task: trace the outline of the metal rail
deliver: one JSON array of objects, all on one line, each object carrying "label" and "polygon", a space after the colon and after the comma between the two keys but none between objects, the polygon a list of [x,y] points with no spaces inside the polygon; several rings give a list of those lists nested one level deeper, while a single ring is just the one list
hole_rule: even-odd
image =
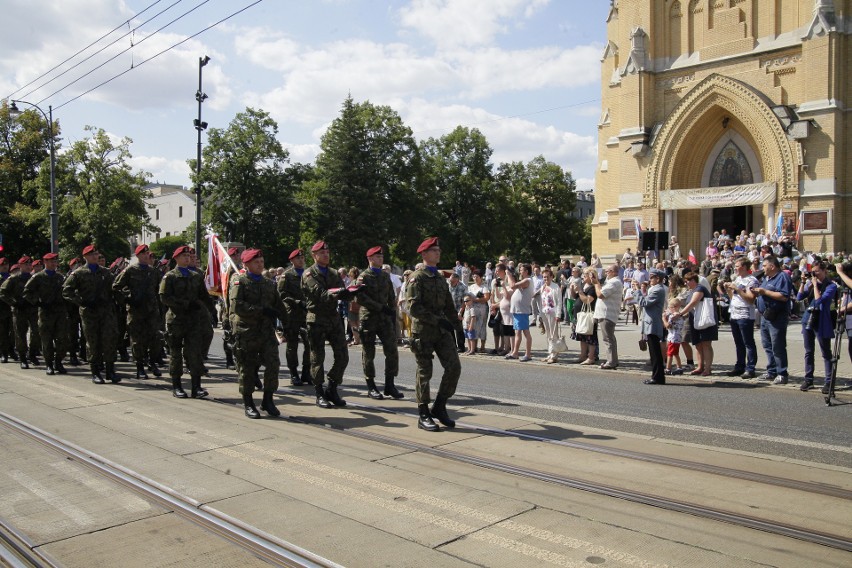
[{"label": "metal rail", "polygon": [[61,565],[48,555],[36,549],[35,545],[24,535],[19,532],[5,519],[0,516],[0,565],[15,568],[59,568]]}]

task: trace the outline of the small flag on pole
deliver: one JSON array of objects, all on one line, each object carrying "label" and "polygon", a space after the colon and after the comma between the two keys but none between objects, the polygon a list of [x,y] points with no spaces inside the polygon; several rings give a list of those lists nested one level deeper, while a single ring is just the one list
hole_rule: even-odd
[{"label": "small flag on pole", "polygon": [[639,219],[635,219],[635,229],[637,237],[637,240],[639,240],[643,229],[642,229],[640,220]]},{"label": "small flag on pole", "polygon": [[688,259],[690,263],[697,266],[698,262],[696,257],[692,249],[690,249],[689,252]]}]

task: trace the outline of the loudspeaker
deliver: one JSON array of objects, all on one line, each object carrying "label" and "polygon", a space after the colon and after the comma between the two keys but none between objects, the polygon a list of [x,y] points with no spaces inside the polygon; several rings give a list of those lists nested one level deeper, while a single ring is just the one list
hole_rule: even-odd
[{"label": "loudspeaker", "polygon": [[668,231],[662,231],[658,232],[657,231],[656,248],[658,250],[668,250],[670,236]]},{"label": "loudspeaker", "polygon": [[656,245],[656,237],[657,233],[653,231],[643,231],[640,235],[639,247],[641,251],[648,251],[657,250]]}]

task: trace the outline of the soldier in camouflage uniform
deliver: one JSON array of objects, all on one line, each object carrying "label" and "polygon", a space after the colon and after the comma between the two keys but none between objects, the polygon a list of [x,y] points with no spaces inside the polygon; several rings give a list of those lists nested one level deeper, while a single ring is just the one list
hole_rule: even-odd
[{"label": "soldier in camouflage uniform", "polygon": [[[231,315],[228,297],[222,297],[223,307],[220,314],[223,333],[223,347],[226,358],[226,369],[236,369],[235,361],[233,355],[233,345],[234,341],[233,337]],[[236,247],[231,247],[226,251],[237,271],[229,267],[229,283],[236,277],[237,273],[244,272],[239,256],[240,250]]]},{"label": "soldier in camouflage uniform", "polygon": [[[348,363],[348,353],[343,322],[337,310],[337,301],[350,301],[354,295],[346,289],[342,280],[336,270],[329,268],[330,253],[327,243],[319,241],[310,248],[315,263],[303,273],[302,285],[307,307],[307,329],[312,362],[311,373],[316,393],[316,405],[325,408],[333,406],[343,407],[347,404],[339,395],[337,389],[343,378],[343,374]],[[334,361],[328,373],[328,386],[324,389],[325,372],[324,368],[326,339],[332,348]]]},{"label": "soldier in camouflage uniform", "polygon": [[[437,236],[424,240],[418,248],[426,267],[414,272],[409,278],[406,288],[406,299],[412,319],[412,337],[411,348],[417,363],[416,392],[419,414],[418,427],[428,431],[439,431],[438,425],[433,421],[433,416],[448,428],[454,428],[455,422],[447,415],[446,402],[455,393],[461,370],[455,339],[456,328],[460,326],[452,297],[445,279],[437,269],[441,251]],[[436,399],[430,412],[428,404],[431,400],[429,384],[432,374],[433,353],[437,354],[444,371]]]},{"label": "soldier in camouflage uniform", "polygon": [[[20,365],[22,369],[29,369],[29,363],[40,364],[37,357],[38,349],[37,344],[41,342],[38,332],[38,314],[36,306],[26,300],[23,294],[25,286],[32,276],[32,259],[25,255],[18,260],[19,274],[14,274],[4,281],[0,290],[0,298],[11,307],[15,332],[16,349],[20,358]],[[29,331],[29,342],[27,335]]]},{"label": "soldier in camouflage uniform", "polygon": [[161,278],[160,272],[152,266],[153,256],[147,244],[136,246],[134,253],[138,262],[127,266],[118,276],[113,285],[113,290],[122,298],[127,306],[127,325],[137,372],[136,379],[147,379],[146,364],[154,376],[159,377],[163,375],[156,363],[156,358],[160,352],[159,335],[160,318],[159,289]]},{"label": "soldier in camouflage uniform", "polygon": [[117,328],[116,316],[114,306],[114,295],[112,290],[113,278],[109,270],[99,264],[100,255],[93,244],[83,248],[84,265],[70,274],[66,280],[63,289],[63,297],[79,307],[83,331],[87,346],[92,379],[95,384],[104,384],[104,370],[107,379],[117,384],[121,380],[115,371]]},{"label": "soldier in camouflage uniform", "polygon": [[203,279],[189,269],[191,255],[189,246],[180,246],[174,252],[173,257],[177,266],[165,274],[160,284],[159,293],[162,304],[168,308],[166,315],[166,334],[170,355],[170,375],[173,387],[173,396],[177,398],[187,398],[186,392],[182,389],[181,380],[185,358],[191,375],[191,398],[205,398],[209,393],[201,387],[201,376],[203,372],[203,360],[201,326],[204,320],[209,321],[206,303],[209,298]]},{"label": "soldier in camouflage uniform", "polygon": [[[292,385],[297,386],[312,383],[310,371],[311,364],[310,347],[308,342],[306,318],[307,314],[305,297],[301,286],[305,263],[304,252],[300,249],[296,249],[288,256],[292,264],[278,280],[277,287],[279,294],[283,301],[286,313],[285,337],[287,342],[286,351],[286,361],[290,373]],[[298,349],[300,341],[303,345],[302,368],[302,374],[298,373]]]},{"label": "soldier in camouflage uniform", "polygon": [[[215,309],[213,302],[213,298],[208,295],[208,300],[205,304],[207,308],[207,318],[200,322],[200,332],[202,336],[202,361],[207,359],[214,335],[213,320]],[[206,286],[205,273],[198,267],[198,258],[196,250],[190,246],[190,263],[188,268],[202,279],[206,290]],[[209,376],[209,371],[203,363],[204,376]]]},{"label": "soldier in camouflage uniform", "polygon": [[[7,363],[10,357],[16,358],[14,351],[14,326],[11,307],[5,301],[0,301],[0,362]],[[0,287],[11,276],[9,263],[6,258],[0,258]]]},{"label": "soldier in camouflage uniform", "polygon": [[32,304],[38,307],[38,328],[42,343],[42,351],[45,358],[46,375],[65,374],[66,371],[62,363],[68,348],[68,319],[62,292],[65,277],[57,271],[58,263],[58,254],[49,252],[42,257],[45,269],[32,276],[26,284],[23,293],[24,298]]},{"label": "soldier in camouflage uniform", "polygon": [[283,305],[274,283],[262,275],[264,268],[264,259],[260,249],[246,249],[240,256],[246,272],[235,277],[229,288],[229,296],[234,338],[234,353],[238,364],[239,388],[244,400],[246,416],[253,419],[261,418],[252,397],[258,377],[259,366],[264,365],[262,409],[272,416],[279,416],[280,412],[274,404],[273,396],[278,387],[278,376],[280,361],[275,329],[276,321],[284,315]]},{"label": "soldier in camouflage uniform", "polygon": [[358,293],[358,301],[361,307],[360,314],[360,332],[362,348],[362,363],[369,396],[380,401],[384,396],[378,390],[375,383],[376,372],[374,363],[377,337],[381,340],[385,363],[385,374],[384,395],[399,399],[405,397],[395,387],[395,378],[398,372],[398,353],[395,322],[396,314],[396,298],[390,276],[382,268],[384,258],[381,245],[368,250],[366,254],[370,266],[359,274],[357,283],[362,288]]},{"label": "soldier in camouflage uniform", "polygon": [[[72,366],[80,366],[80,360],[86,361],[87,359],[85,340],[82,330],[82,324],[80,316],[80,311],[77,305],[65,300],[66,310],[69,324],[69,361]],[[75,267],[82,262],[79,258],[74,258],[69,261],[69,267],[68,274],[74,271]]]}]

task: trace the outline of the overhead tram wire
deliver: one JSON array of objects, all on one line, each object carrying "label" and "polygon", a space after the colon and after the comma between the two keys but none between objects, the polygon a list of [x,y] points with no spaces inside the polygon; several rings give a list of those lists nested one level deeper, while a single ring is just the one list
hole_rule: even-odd
[{"label": "overhead tram wire", "polygon": [[[76,79],[65,85],[56,91],[42,98],[37,104],[40,104],[52,97],[103,67],[125,53],[149,39],[168,27],[187,16],[209,2],[211,0],[203,0],[202,2],[159,28],[149,35],[144,37],[138,42],[121,51],[115,55]],[[54,108],[59,108],[65,105],[61,105]]]},{"label": "overhead tram wire", "polygon": [[152,60],[207,31],[230,19],[256,5],[264,0],[255,0],[254,2],[193,34],[152,56],[142,61],[133,67],[126,70],[59,105],[54,107],[55,110],[63,107],[93,91],[107,84],[133,70],[138,68],[145,63]]},{"label": "overhead tram wire", "polygon": [[[33,93],[53,82],[84,63],[138,30],[143,26],[155,19],[179,3],[184,0],[177,0],[150,18],[103,47],[88,56],[71,67],[20,97],[21,98],[26,98]],[[96,70],[112,60],[112,58],[94,69],[92,71]],[[115,56],[117,57],[127,51],[125,50]],[[136,44],[142,43],[144,39]],[[131,45],[129,50],[135,45]]]},{"label": "overhead tram wire", "polygon": [[[26,88],[47,75],[98,43],[126,25],[132,20],[140,16],[154,6],[163,0],[156,0],[134,16],[123,22],[99,38],[56,65],[47,71],[36,77],[26,84],[20,87],[5,98],[10,99],[22,90]],[[26,95],[18,98],[26,98]]]}]

